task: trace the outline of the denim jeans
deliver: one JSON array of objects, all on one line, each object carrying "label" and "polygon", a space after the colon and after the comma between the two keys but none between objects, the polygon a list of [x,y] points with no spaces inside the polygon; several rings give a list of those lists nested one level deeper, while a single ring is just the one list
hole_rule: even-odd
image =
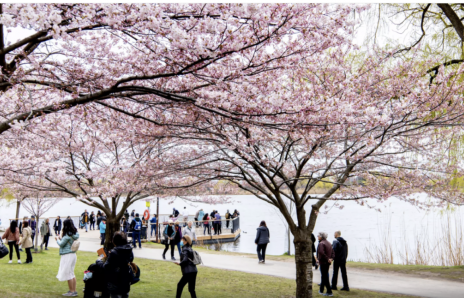
[{"label": "denim jeans", "polygon": [[208,230],[208,234],[211,234],[211,230],[209,224],[203,224],[204,228],[204,236],[207,229]]},{"label": "denim jeans", "polygon": [[84,223],[84,226],[87,233],[88,230],[88,223]]},{"label": "denim jeans", "polygon": [[153,236],[153,231],[155,231],[155,237],[157,233],[157,230],[156,225],[151,225],[151,231],[150,235]]},{"label": "denim jeans", "polygon": [[139,245],[140,249],[141,247],[141,240],[140,235],[141,237],[141,232],[139,231],[135,231],[135,229],[132,233],[132,243],[134,248],[136,248],[136,241],[138,241]]}]

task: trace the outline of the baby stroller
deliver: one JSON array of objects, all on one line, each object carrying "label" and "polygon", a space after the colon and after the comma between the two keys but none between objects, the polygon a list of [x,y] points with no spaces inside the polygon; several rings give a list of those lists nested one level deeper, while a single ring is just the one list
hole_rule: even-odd
[{"label": "baby stroller", "polygon": [[102,265],[98,263],[91,264],[88,269],[85,273],[84,280],[85,284],[84,293],[84,298],[109,298],[110,296],[107,287],[107,282]]}]

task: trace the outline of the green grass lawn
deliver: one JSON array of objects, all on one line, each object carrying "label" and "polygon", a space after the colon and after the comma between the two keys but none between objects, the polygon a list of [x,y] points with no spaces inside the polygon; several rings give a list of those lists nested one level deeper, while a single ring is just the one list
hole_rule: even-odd
[{"label": "green grass lawn", "polygon": [[[56,278],[60,259],[57,248],[37,254],[33,254],[34,264],[18,264],[14,259],[12,264],[8,264],[8,258],[0,259],[0,297],[14,297],[55,298],[68,291],[67,282],[59,282]],[[271,276],[259,275],[235,271],[229,271],[199,266],[196,289],[198,297],[207,298],[219,297],[238,298],[295,297],[295,281]],[[175,297],[177,283],[181,277],[180,267],[170,262],[135,258],[135,262],[141,269],[141,281],[132,287],[130,297],[149,298],[164,297],[168,298]],[[78,258],[75,270],[77,281],[77,289],[79,296],[83,297],[82,291],[84,284],[82,280],[84,271],[97,258],[96,254],[88,252],[78,252]],[[377,298],[390,297],[401,297],[398,295],[353,289],[349,292],[334,291],[335,297]],[[190,297],[186,286],[183,293],[183,297]],[[321,296],[315,292],[316,298]]]}]

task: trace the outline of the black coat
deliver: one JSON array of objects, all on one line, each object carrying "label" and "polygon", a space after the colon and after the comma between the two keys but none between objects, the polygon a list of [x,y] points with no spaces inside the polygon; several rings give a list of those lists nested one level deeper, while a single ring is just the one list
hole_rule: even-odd
[{"label": "black coat", "polygon": [[346,262],[348,254],[348,247],[347,242],[341,237],[337,237],[333,242],[332,246],[335,253],[335,260],[338,262],[342,262],[340,263]]},{"label": "black coat", "polygon": [[190,245],[185,245],[182,247],[180,266],[181,266],[182,274],[197,273],[198,271],[196,265],[192,262],[194,258],[193,253],[193,251]]},{"label": "black coat", "polygon": [[266,244],[270,242],[270,233],[268,228],[264,226],[259,226],[261,227],[257,228],[257,233],[255,241],[258,245]]},{"label": "black coat", "polygon": [[95,223],[95,214],[91,214],[89,218],[89,219],[91,223]]},{"label": "black coat", "polygon": [[316,253],[316,249],[315,244],[316,239],[313,233],[311,234],[312,248],[312,253],[314,254]]},{"label": "black coat", "polygon": [[110,252],[106,261],[103,266],[106,275],[108,280],[108,289],[111,293],[120,294],[125,294],[129,293],[130,289],[131,279],[131,275],[129,271],[129,262],[133,261],[133,256],[132,247],[129,245],[125,245],[116,247]]},{"label": "black coat", "polygon": [[62,220],[60,219],[56,219],[54,223],[53,227],[55,231],[61,231],[62,227]]}]

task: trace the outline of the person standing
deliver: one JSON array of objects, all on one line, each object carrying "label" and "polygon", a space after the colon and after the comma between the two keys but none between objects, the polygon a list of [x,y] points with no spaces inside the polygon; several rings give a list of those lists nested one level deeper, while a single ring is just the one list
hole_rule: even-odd
[{"label": "person standing", "polygon": [[124,214],[124,216],[127,222],[128,222],[128,221],[130,217],[130,215],[127,209],[126,210]]},{"label": "person standing", "polygon": [[54,226],[53,226],[55,233],[56,236],[59,236],[61,233],[62,226],[62,222],[60,218],[60,216],[58,216],[54,223]]},{"label": "person standing", "polygon": [[45,250],[48,250],[48,245],[50,234],[51,233],[49,223],[49,219],[47,218],[46,220],[42,222],[40,229],[40,233],[42,238],[42,241],[40,247],[42,251],[43,248],[44,243],[45,245]]},{"label": "person standing", "polygon": [[196,283],[196,279],[198,271],[196,266],[193,262],[194,258],[192,247],[192,241],[189,236],[184,236],[181,242],[182,248],[182,252],[181,256],[180,261],[175,263],[181,267],[182,277],[178,283],[177,287],[176,298],[181,298],[182,292],[184,287],[188,282],[188,289],[191,295],[191,298],[197,298],[195,288]]},{"label": "person standing", "polygon": [[150,221],[151,229],[150,236],[153,236],[153,230],[155,233],[155,238],[157,235],[157,226],[156,228],[157,220],[157,215],[155,214],[153,214],[153,216],[151,220]]},{"label": "person standing", "polygon": [[[95,230],[95,226],[96,220],[94,212],[92,211],[89,218],[90,224],[90,230],[94,230]],[[93,226],[93,229],[92,228]]]},{"label": "person standing", "polygon": [[222,223],[220,214],[219,214],[217,210],[215,216],[216,229],[217,235],[220,235],[222,232]]},{"label": "person standing", "polygon": [[174,223],[172,220],[169,220],[169,224],[165,227],[163,235],[165,240],[165,248],[162,255],[163,259],[166,259],[165,255],[169,248],[170,246],[171,248],[171,259],[175,261],[174,253],[174,249],[175,245],[174,242],[174,238],[176,234]]},{"label": "person standing", "polygon": [[[22,231],[24,222],[28,222],[28,218],[27,217],[23,217],[23,221],[19,223],[19,232],[22,237]],[[23,252],[22,246],[20,244],[19,246],[19,251],[22,252]],[[18,242],[19,244],[19,241]]]},{"label": "person standing", "polygon": [[[321,282],[319,294],[326,296],[333,296],[329,280],[329,267],[335,256],[332,246],[327,240],[327,233],[321,231],[318,235],[319,245],[318,243],[317,253],[318,263],[320,267],[321,277]],[[324,294],[324,287],[328,288],[327,289],[327,293]]]},{"label": "person standing", "polygon": [[133,248],[137,248],[136,245],[136,241],[138,241],[139,247],[141,250],[141,237],[142,225],[142,221],[139,217],[139,213],[135,214],[135,219],[131,222],[132,240]]},{"label": "person standing", "polygon": [[119,231],[114,233],[113,240],[114,248],[109,251],[107,260],[104,263],[99,261],[96,263],[102,266],[105,271],[107,279],[107,287],[111,298],[128,298],[129,296],[131,281],[131,276],[129,270],[129,264],[133,259],[133,254],[131,246],[127,244],[127,239],[124,233]]},{"label": "person standing", "polygon": [[102,217],[101,216],[101,221],[99,226],[100,230],[101,245],[103,245],[105,244],[106,228],[106,219]]},{"label": "person standing", "polygon": [[265,221],[261,221],[260,225],[257,229],[257,234],[255,239],[255,243],[257,246],[257,251],[259,262],[260,263],[264,264],[265,262],[265,256],[267,245],[270,241],[270,233]]},{"label": "person standing", "polygon": [[79,234],[73,223],[72,219],[66,219],[63,223],[63,230],[62,237],[54,237],[59,247],[60,260],[60,264],[57,276],[56,276],[59,281],[67,281],[68,283],[69,291],[62,296],[74,297],[78,295],[76,288],[76,280],[74,272],[75,267],[77,260],[76,253],[72,251],[72,246],[73,242],[79,238]]},{"label": "person standing", "polygon": [[210,217],[209,217],[208,213],[206,213],[203,218],[204,233],[203,235],[205,235],[206,230],[208,230],[208,235],[211,235],[210,221]]},{"label": "person standing", "polygon": [[195,229],[192,225],[193,223],[194,222],[190,221],[188,222],[188,226],[184,229],[183,236],[188,235],[192,241],[192,244],[194,240],[197,244],[198,243],[196,234]]},{"label": "person standing", "polygon": [[198,210],[195,215],[194,218],[195,223],[195,227],[198,227],[198,219],[200,211],[201,210]]},{"label": "person standing", "polygon": [[175,229],[176,233],[174,237],[174,243],[177,247],[178,248],[179,256],[181,255],[181,247],[180,243],[182,239],[182,231],[179,220],[178,222],[177,220],[175,223]]},{"label": "person standing", "polygon": [[202,221],[205,214],[203,210],[204,209],[200,209],[198,216],[198,220],[199,222],[197,223],[197,227],[201,227],[202,223],[201,221]]},{"label": "person standing", "polygon": [[97,214],[96,218],[97,216],[97,230],[101,229],[99,227],[101,221],[102,215],[101,211],[99,210],[98,210]]},{"label": "person standing", "polygon": [[2,237],[2,239],[7,240],[7,241],[9,248],[9,262],[11,265],[12,261],[13,253],[13,247],[15,250],[18,261],[18,264],[21,264],[19,248],[20,237],[20,233],[19,229],[17,225],[17,221],[13,220],[10,224],[10,225],[6,230]]},{"label": "person standing", "polygon": [[336,231],[334,234],[335,239],[332,244],[332,247],[335,254],[333,269],[332,286],[332,290],[337,290],[338,272],[340,268],[341,271],[343,284],[343,288],[341,290],[345,291],[349,291],[349,287],[348,282],[346,268],[346,262],[348,254],[348,247],[347,243],[341,236],[341,231]]},{"label": "person standing", "polygon": [[32,258],[31,249],[33,246],[32,234],[32,230],[29,225],[28,221],[24,221],[26,222],[23,222],[23,232],[22,237],[19,243],[21,245],[22,245],[26,252],[27,257],[26,260],[26,264],[32,263]]},{"label": "person standing", "polygon": [[226,229],[230,228],[229,227],[230,221],[232,215],[230,213],[228,209],[225,215],[226,223]]},{"label": "person standing", "polygon": [[135,213],[136,215],[135,210],[136,209],[132,210],[132,213],[131,211],[129,222],[132,223],[135,218]]},{"label": "person standing", "polygon": [[86,232],[88,232],[89,222],[90,224],[90,219],[87,211],[86,210],[83,216],[82,221],[84,224],[84,225]]},{"label": "person standing", "polygon": [[184,222],[183,226],[184,228],[187,224],[188,219],[189,215],[189,212],[186,207],[184,207],[183,214],[183,222]]},{"label": "person standing", "polygon": [[177,218],[179,215],[180,214],[179,211],[174,208],[173,209],[173,213],[172,213],[175,218]]},{"label": "person standing", "polygon": [[31,219],[29,223],[29,226],[31,230],[32,236],[31,235],[32,243],[34,243],[34,239],[36,234],[37,224],[36,219],[35,221],[35,216],[31,216]]},{"label": "person standing", "polygon": [[126,234],[127,234],[128,228],[128,223],[125,217],[123,217],[121,221],[121,223],[122,231]]},{"label": "person standing", "polygon": [[315,244],[316,239],[313,233],[311,233],[311,237],[312,245],[311,244],[312,250],[312,266],[315,267],[316,271],[318,269],[317,258],[317,254]]}]

